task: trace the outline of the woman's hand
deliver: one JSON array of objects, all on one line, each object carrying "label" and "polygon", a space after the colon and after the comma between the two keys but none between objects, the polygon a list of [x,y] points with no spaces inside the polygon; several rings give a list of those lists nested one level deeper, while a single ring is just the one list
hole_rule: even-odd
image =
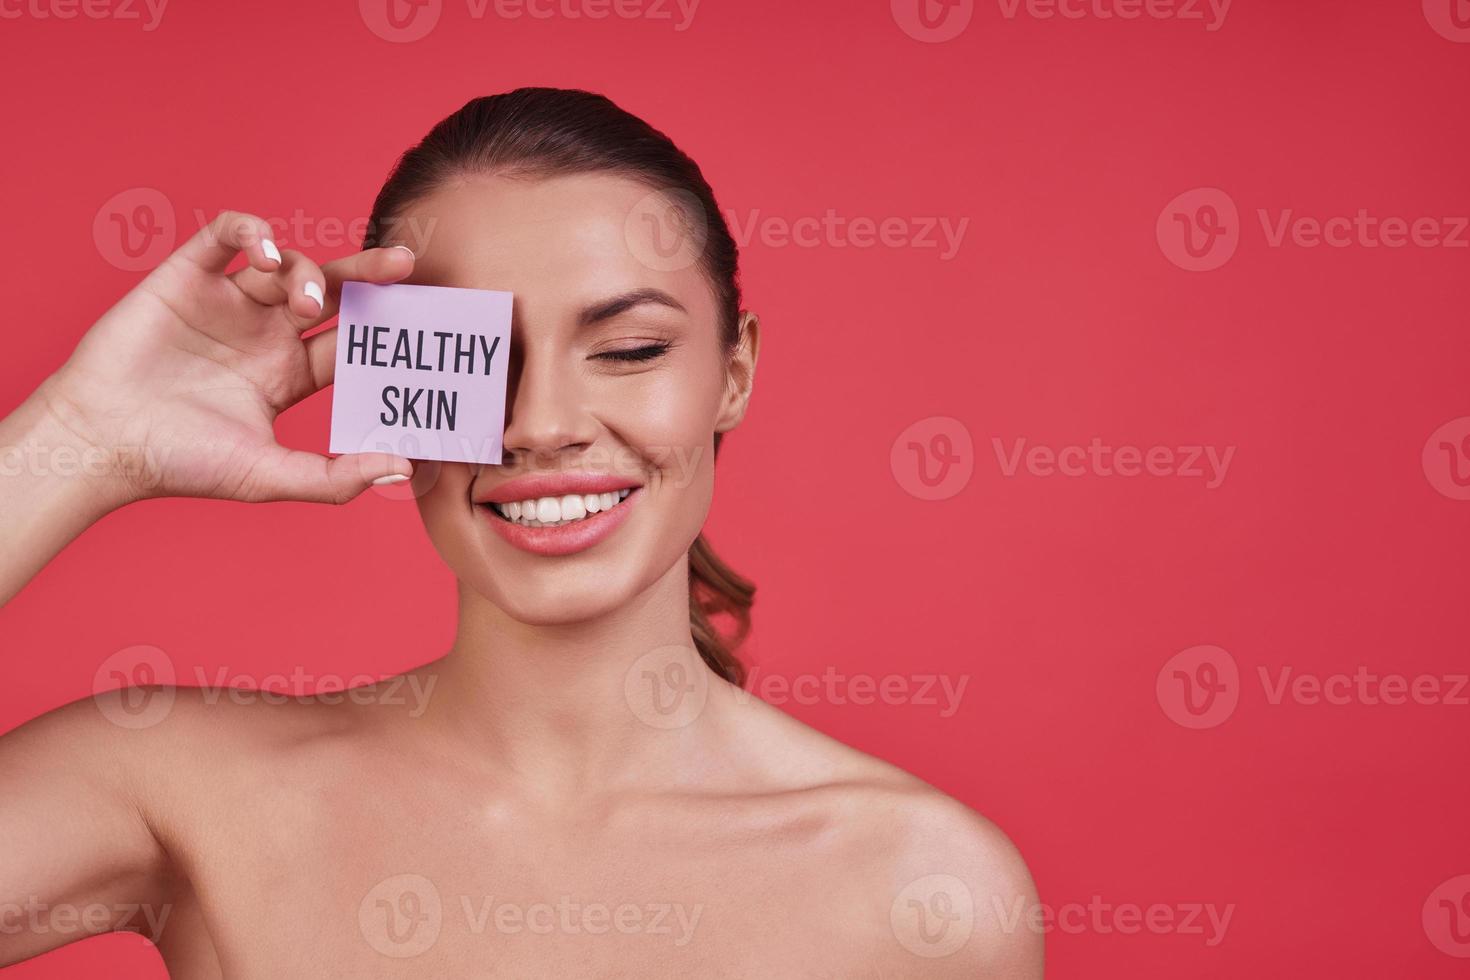
[{"label": "woman's hand", "polygon": [[[346,502],[374,483],[412,474],[409,460],[378,452],[331,458],[278,445],[272,422],[280,412],[331,382],[335,363],[335,329],[303,340],[301,334],[335,315],[343,280],[391,283],[411,274],[414,254],[403,246],[369,250],[320,266],[299,252],[280,253],[263,218],[226,211],[176,251],[92,327],[69,360],[36,392],[46,411],[86,449],[106,460],[111,507],[144,497],[189,496],[253,501],[284,500]],[[249,265],[230,276],[223,272],[241,250]]]}]

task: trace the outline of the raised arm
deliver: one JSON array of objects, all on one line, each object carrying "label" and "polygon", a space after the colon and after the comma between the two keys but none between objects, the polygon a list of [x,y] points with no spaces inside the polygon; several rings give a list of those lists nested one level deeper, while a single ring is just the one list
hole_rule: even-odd
[{"label": "raised arm", "polygon": [[[278,445],[272,423],[278,414],[331,381],[335,360],[335,329],[303,338],[303,334],[335,315],[342,281],[395,282],[413,271],[413,254],[401,247],[368,250],[321,267],[300,252],[279,252],[263,218],[225,211],[170,256],[89,330],[67,362],[0,424],[0,542],[0,604],[7,602],[69,542],[105,513],[147,496],[195,496],[257,501],[289,499],[340,503],[353,498],[374,481],[405,477],[413,472],[409,460],[377,452],[331,458]],[[228,276],[224,270],[243,251],[249,265]]]}]

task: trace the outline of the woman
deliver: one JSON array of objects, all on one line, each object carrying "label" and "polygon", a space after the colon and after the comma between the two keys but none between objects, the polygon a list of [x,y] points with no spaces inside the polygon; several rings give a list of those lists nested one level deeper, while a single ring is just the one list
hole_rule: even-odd
[{"label": "woman", "polygon": [[[746,622],[753,589],[718,560],[699,534],[712,498],[715,446],[743,417],[752,389],[760,340],[758,318],[740,307],[735,246],[699,168],[659,133],[598,95],[526,88],[469,102],[403,157],[377,198],[364,252],[322,266],[273,244],[264,220],[227,212],[178,250],[88,331],[70,360],[0,425],[0,446],[74,452],[93,462],[76,474],[21,475],[0,484],[0,600],[8,600],[61,548],[103,514],[145,496],[344,502],[370,486],[411,479],[429,537],[459,579],[459,625],[450,653],[408,675],[429,697],[419,712],[367,691],[328,703],[238,704],[181,690],[157,724],[122,728],[107,719],[122,693],[74,703],[0,738],[0,906],[140,907],[166,919],[156,939],[173,977],[333,976],[1036,977],[1042,968],[1032,885],[1019,855],[993,824],[913,777],[824,737],[740,690],[741,668],[714,619]],[[344,280],[508,289],[515,304],[503,466],[439,464],[371,452],[328,459],[275,444],[272,418],[332,380],[336,330],[302,335],[333,316]],[[25,927],[0,929],[0,962],[14,962],[60,944],[59,932]],[[248,266],[224,274],[240,251]]]}]

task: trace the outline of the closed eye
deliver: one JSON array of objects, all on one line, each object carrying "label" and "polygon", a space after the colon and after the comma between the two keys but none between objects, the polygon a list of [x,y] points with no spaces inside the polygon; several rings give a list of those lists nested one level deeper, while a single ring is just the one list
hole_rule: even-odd
[{"label": "closed eye", "polygon": [[599,359],[632,362],[648,361],[663,355],[671,345],[667,343],[661,343],[642,347],[607,351],[594,355],[594,359]]}]

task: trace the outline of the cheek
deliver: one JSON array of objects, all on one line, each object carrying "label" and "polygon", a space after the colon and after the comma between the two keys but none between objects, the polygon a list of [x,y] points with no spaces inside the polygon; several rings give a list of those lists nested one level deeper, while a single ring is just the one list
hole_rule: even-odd
[{"label": "cheek", "polygon": [[617,379],[610,385],[602,408],[604,421],[617,437],[655,461],[670,452],[681,450],[687,454],[712,445],[715,422],[719,414],[724,388],[724,376],[716,354],[700,350],[680,352],[678,361],[640,376]]},{"label": "cheek", "polygon": [[476,539],[471,531],[473,516],[467,503],[473,474],[468,464],[431,461],[421,461],[416,464],[412,485],[423,524],[435,548],[449,565],[458,570],[460,561]]}]

